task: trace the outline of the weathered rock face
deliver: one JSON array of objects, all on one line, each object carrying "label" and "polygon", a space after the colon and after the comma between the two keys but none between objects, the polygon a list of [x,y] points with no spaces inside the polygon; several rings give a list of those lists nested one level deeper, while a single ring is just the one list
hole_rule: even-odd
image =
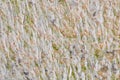
[{"label": "weathered rock face", "polygon": [[68,80],[81,80],[79,79],[86,80],[120,80],[120,13],[120,0],[0,0],[0,80]]}]

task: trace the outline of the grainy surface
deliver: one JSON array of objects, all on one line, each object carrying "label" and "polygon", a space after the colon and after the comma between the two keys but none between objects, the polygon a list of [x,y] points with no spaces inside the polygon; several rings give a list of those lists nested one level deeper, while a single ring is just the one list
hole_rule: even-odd
[{"label": "grainy surface", "polygon": [[120,80],[120,0],[0,0],[0,80]]}]

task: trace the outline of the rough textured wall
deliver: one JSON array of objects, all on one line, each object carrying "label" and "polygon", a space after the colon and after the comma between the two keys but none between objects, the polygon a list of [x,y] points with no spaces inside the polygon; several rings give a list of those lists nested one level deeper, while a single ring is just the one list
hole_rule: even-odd
[{"label": "rough textured wall", "polygon": [[0,80],[81,80],[120,80],[120,0],[0,0]]}]

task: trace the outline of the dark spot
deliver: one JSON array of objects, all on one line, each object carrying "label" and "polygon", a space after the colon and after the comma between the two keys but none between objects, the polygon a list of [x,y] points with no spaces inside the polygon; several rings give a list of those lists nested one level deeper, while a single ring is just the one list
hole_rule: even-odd
[{"label": "dark spot", "polygon": [[45,69],[45,73],[46,72],[49,70]]},{"label": "dark spot", "polygon": [[81,49],[81,52],[83,52],[83,49]]},{"label": "dark spot", "polygon": [[75,46],[75,44],[73,47],[74,50]]},{"label": "dark spot", "polygon": [[105,66],[101,68],[101,71],[106,72],[107,72],[108,68],[108,66]]},{"label": "dark spot", "polygon": [[31,79],[30,78],[26,76],[26,79],[29,80],[33,80]]},{"label": "dark spot", "polygon": [[27,3],[32,4],[33,4],[31,1]]},{"label": "dark spot", "polygon": [[94,12],[93,15],[94,17],[96,14],[96,12]]},{"label": "dark spot", "polygon": [[106,53],[113,53],[113,51],[106,51]]},{"label": "dark spot", "polygon": [[51,22],[54,26],[55,24],[56,19],[52,19],[54,20],[51,20]]},{"label": "dark spot", "polygon": [[18,59],[18,63],[20,64],[21,63],[21,59]]},{"label": "dark spot", "polygon": [[114,57],[114,50],[112,51],[106,51],[107,54],[112,54]]},{"label": "dark spot", "polygon": [[97,78],[97,75],[94,76]]},{"label": "dark spot", "polygon": [[28,75],[30,73],[26,71],[22,72],[26,75]]},{"label": "dark spot", "polygon": [[70,54],[72,54],[72,51],[70,49]]}]

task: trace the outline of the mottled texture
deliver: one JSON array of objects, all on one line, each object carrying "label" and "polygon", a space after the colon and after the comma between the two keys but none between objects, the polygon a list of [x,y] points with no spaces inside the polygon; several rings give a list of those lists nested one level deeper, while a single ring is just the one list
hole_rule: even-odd
[{"label": "mottled texture", "polygon": [[0,0],[0,80],[120,80],[120,0]]}]

